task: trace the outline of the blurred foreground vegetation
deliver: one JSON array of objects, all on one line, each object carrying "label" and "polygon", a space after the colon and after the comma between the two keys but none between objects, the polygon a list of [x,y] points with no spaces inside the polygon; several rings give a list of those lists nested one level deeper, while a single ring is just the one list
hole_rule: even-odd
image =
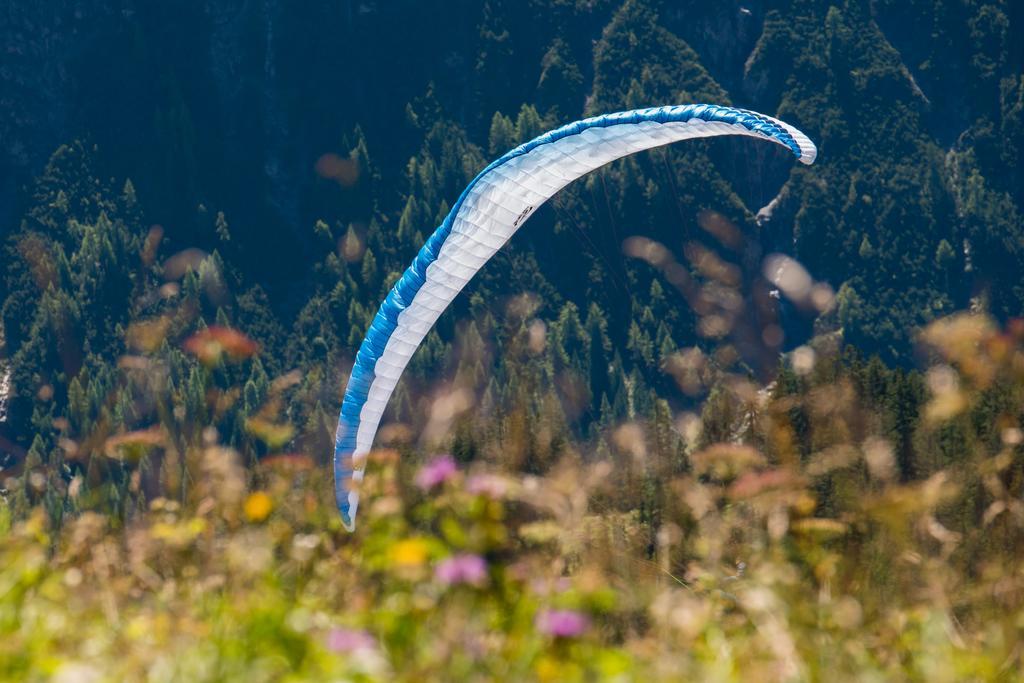
[{"label": "blurred foreground vegetation", "polygon": [[[62,487],[39,468],[25,468],[0,506],[0,675],[6,680],[578,680],[1018,680],[1024,631],[1024,466],[1020,420],[1024,404],[1024,324],[1001,331],[985,316],[966,314],[936,322],[921,335],[932,365],[926,374],[907,376],[822,349],[792,356],[767,387],[723,373],[701,413],[668,426],[651,419],[615,424],[600,453],[566,443],[542,474],[515,474],[515,440],[466,464],[448,455],[416,457],[403,430],[392,427],[370,460],[359,530],[351,535],[341,529],[324,469],[300,453],[275,454],[246,469],[249,452],[219,445],[217,431],[203,422],[122,434],[105,442],[106,458],[125,475],[120,514],[108,514],[113,490],[90,485],[85,471]],[[252,348],[241,334],[213,329],[185,345],[207,361],[196,372],[225,373]],[[912,437],[917,472],[907,473],[883,407],[902,391],[921,394],[921,413]],[[144,495],[150,471],[160,472],[161,495]],[[224,395],[212,391],[198,402],[213,415]],[[727,442],[714,430],[734,425]]]}]

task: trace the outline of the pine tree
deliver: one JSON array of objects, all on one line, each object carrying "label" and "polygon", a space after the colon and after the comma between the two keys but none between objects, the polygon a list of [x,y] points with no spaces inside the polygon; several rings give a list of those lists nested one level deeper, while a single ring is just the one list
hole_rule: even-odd
[{"label": "pine tree", "polygon": [[509,118],[499,112],[495,112],[490,127],[488,148],[490,155],[495,157],[513,148],[517,142],[517,137],[516,127]]},{"label": "pine tree", "polygon": [[573,58],[568,44],[561,37],[556,37],[547,50],[541,62],[541,73],[537,88],[537,104],[547,118],[554,120],[567,120],[575,116],[582,110],[585,93],[583,75]]},{"label": "pine tree", "polygon": [[231,240],[227,221],[223,212],[218,210],[215,221],[215,231],[218,238],[222,243],[226,243]]}]

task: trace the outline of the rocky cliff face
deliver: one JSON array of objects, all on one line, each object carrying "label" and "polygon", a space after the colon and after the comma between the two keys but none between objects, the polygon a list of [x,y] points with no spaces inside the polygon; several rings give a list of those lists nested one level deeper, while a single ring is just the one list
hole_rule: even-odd
[{"label": "rocky cliff face", "polygon": [[730,92],[736,103],[753,108],[756,100],[743,91],[744,66],[763,31],[765,16],[764,2],[760,0],[724,0],[720,2],[691,2],[666,6],[663,12],[665,24],[692,46],[700,56],[702,63],[720,84]]}]

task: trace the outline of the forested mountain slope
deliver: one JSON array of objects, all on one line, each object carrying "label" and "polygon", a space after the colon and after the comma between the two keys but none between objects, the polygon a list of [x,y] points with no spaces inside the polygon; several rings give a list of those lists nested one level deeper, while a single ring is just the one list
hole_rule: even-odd
[{"label": "forested mountain slope", "polygon": [[[709,388],[665,372],[671,361],[728,340],[733,351],[712,361],[769,379],[783,351],[828,334],[892,365],[912,366],[915,329],[941,315],[971,306],[1006,320],[1024,310],[1024,181],[1024,71],[1022,5],[1011,1],[658,2],[651,0],[299,3],[214,0],[169,3],[8,2],[0,15],[5,52],[0,63],[0,195],[6,266],[1,291],[5,351],[12,369],[8,417],[0,426],[9,457],[49,459],[64,438],[113,433],[184,417],[141,397],[124,354],[157,355],[169,395],[191,418],[211,384],[244,383],[245,394],[218,418],[227,439],[260,441],[247,422],[268,400],[274,376],[296,368],[303,372],[281,409],[298,432],[259,447],[326,447],[347,366],[379,300],[470,179],[491,159],[523,140],[584,115],[657,104],[705,101],[746,107],[783,118],[804,130],[821,148],[817,165],[799,169],[782,151],[746,140],[692,142],[615,163],[558,195],[473,282],[420,351],[394,402],[393,419],[414,420],[421,390],[439,380],[466,387],[484,411],[524,402],[551,421],[549,450],[564,433],[694,404]],[[724,327],[691,307],[649,262],[623,254],[623,241],[636,235],[664,245],[691,273],[713,284],[708,262],[735,274],[733,316]],[[215,323],[238,328],[262,344],[260,355],[222,376],[203,375],[181,349],[180,340]],[[823,287],[821,305],[807,310],[785,299],[768,306],[761,259],[774,251],[795,257]],[[547,332],[543,349],[530,346],[537,324]]]},{"label": "forested mountain slope", "polygon": [[[1020,680],[1024,619],[1024,2],[1013,0],[4,0],[0,11],[0,679],[80,681],[447,680],[955,681]],[[344,530],[329,466],[343,390],[376,307],[470,180],[490,161],[521,142],[584,116],[643,106],[703,101],[754,109],[800,127],[820,146],[816,164],[805,167],[779,146],[746,137],[693,140],[625,158],[582,178],[542,206],[455,300],[411,360],[383,417],[362,483],[359,528]]]}]

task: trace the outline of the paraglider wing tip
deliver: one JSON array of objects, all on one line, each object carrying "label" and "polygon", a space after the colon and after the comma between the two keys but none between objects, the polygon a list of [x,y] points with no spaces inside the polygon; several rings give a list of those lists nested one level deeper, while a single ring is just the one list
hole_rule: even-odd
[{"label": "paraglider wing tip", "polygon": [[[795,149],[791,143],[776,139],[776,141],[790,148],[799,161],[807,166],[814,163],[818,154],[817,148],[813,141],[796,127],[777,118],[762,114],[754,113],[756,117],[769,121],[779,127],[791,138],[791,142],[795,144]],[[749,110],[739,110],[745,112]]]},{"label": "paraglider wing tip", "polygon": [[810,165],[814,163],[817,157],[817,148],[811,140],[801,135],[801,136],[805,142],[798,140],[798,144],[800,144],[801,150],[800,162],[806,165]]},{"label": "paraglider wing tip", "polygon": [[798,129],[791,125],[785,123],[776,119],[776,121],[792,138],[797,145],[800,153],[797,155],[800,162],[806,165],[810,165],[814,163],[817,157],[818,151],[816,146],[813,141]]},{"label": "paraglider wing tip", "polygon": [[336,473],[335,478],[335,494],[337,509],[343,525],[346,530],[350,532],[354,531],[355,525],[355,511],[358,499],[355,495],[354,491],[348,489],[352,481],[352,474]]},{"label": "paraglider wing tip", "polygon": [[[359,499],[358,492],[354,490],[350,490],[342,497],[338,499],[338,509],[344,528],[349,532],[355,531],[355,520]],[[362,478],[362,471],[357,470],[353,475],[353,481],[358,483]]]}]

